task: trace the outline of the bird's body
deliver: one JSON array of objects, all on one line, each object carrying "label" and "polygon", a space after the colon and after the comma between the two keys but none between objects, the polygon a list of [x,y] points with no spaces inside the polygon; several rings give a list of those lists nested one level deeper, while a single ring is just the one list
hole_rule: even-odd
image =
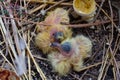
[{"label": "bird's body", "polygon": [[92,43],[90,39],[82,35],[78,35],[80,36],[76,36],[75,39],[77,46],[78,44],[79,49],[80,53],[79,51],[80,55],[82,55],[83,59],[90,56],[91,54],[92,47]]},{"label": "bird's body", "polygon": [[41,32],[40,34],[39,32],[35,38],[35,43],[37,47],[43,51],[43,53],[47,54],[45,53],[49,52],[49,50],[53,49],[50,47],[50,43],[54,40],[50,39],[50,34],[47,32]]},{"label": "bird's body", "polygon": [[54,71],[59,73],[59,75],[66,75],[70,70],[71,66],[69,60],[69,58],[62,55],[62,53],[61,55],[59,51],[55,51],[51,52],[49,55],[48,53],[48,58],[50,61]]},{"label": "bird's body", "polygon": [[66,9],[60,8],[56,8],[54,11],[48,12],[47,17],[46,16],[45,22],[49,22],[50,26],[52,24],[59,24],[63,22],[63,23],[67,23],[68,25],[69,21],[68,11],[64,10]]},{"label": "bird's body", "polygon": [[[78,35],[80,36],[76,36],[75,38],[69,38],[65,40],[60,44],[58,43],[54,44],[55,46],[55,47],[60,51],[56,53],[57,56],[53,56],[53,55],[53,53],[56,54],[53,52],[50,54],[49,53],[48,58],[49,58],[51,62],[53,67],[56,71],[57,72],[60,74],[62,75],[69,73],[67,72],[71,70],[72,67],[74,71],[78,71],[78,73],[83,66],[83,63],[84,59],[90,56],[91,54],[92,43],[91,42],[88,38],[82,35]],[[60,68],[65,68],[67,67],[68,70],[66,71],[63,69]],[[65,63],[59,66],[60,63],[58,62]],[[55,58],[58,57],[58,56],[63,56],[59,58]],[[65,67],[63,66],[67,65],[67,64],[69,65]],[[65,46],[67,47],[62,47]],[[50,56],[51,56],[53,57],[49,57]],[[63,74],[60,73],[65,73]],[[66,49],[63,49],[64,48]],[[54,64],[56,65],[53,65]]]},{"label": "bird's body", "polygon": [[[48,13],[44,21],[40,22],[46,25],[53,25],[51,26],[58,24],[65,23],[69,24],[69,20],[68,11],[62,8],[57,8],[53,11],[48,12]],[[51,27],[37,24],[37,32],[40,32],[50,28]],[[66,27],[66,26],[65,25],[65,27]]]}]

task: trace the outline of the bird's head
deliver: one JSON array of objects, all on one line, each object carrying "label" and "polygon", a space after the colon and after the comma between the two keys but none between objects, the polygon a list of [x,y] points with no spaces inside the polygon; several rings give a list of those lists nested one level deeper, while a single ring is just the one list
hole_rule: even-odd
[{"label": "bird's head", "polygon": [[56,41],[60,42],[61,41],[64,39],[64,35],[63,32],[57,32],[53,33],[53,36],[55,40]]},{"label": "bird's head", "polygon": [[65,31],[66,30],[65,26],[58,24],[56,25],[54,25],[50,26],[50,27],[49,31],[50,29],[50,33],[51,39],[52,37],[55,41],[56,42],[60,42],[61,43],[65,38],[65,34],[66,36]]},{"label": "bird's head", "polygon": [[72,55],[72,46],[70,42],[65,42],[61,44],[57,42],[53,42],[51,45],[51,47],[55,47],[56,48],[60,51],[62,55],[67,56],[68,56],[68,57]]},{"label": "bird's head", "polygon": [[69,53],[71,51],[71,47],[72,47],[70,42],[66,42],[62,44],[61,45],[62,50],[66,52],[67,53]]}]

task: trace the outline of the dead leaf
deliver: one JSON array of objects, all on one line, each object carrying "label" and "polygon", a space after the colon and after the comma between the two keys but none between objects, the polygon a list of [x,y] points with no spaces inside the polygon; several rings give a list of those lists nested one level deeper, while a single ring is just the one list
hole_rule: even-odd
[{"label": "dead leaf", "polygon": [[0,69],[0,80],[20,80],[20,79],[16,74],[15,72],[1,68]]}]

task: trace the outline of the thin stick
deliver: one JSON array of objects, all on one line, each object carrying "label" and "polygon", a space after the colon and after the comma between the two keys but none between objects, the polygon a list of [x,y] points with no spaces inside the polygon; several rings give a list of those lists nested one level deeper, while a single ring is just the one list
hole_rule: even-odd
[{"label": "thin stick", "polygon": [[[60,1],[46,9],[45,8],[45,12],[46,12],[52,8],[56,6],[66,0],[62,0]],[[37,16],[41,15],[41,14],[40,12]]]},{"label": "thin stick", "polygon": [[0,51],[0,53],[4,59],[5,59],[15,72],[16,72],[16,71],[14,67],[4,55],[2,51]]},{"label": "thin stick", "polygon": [[[69,27],[74,28],[78,28],[87,27],[99,25],[104,24],[110,23],[112,21],[109,20],[105,21],[97,22],[93,23],[81,24],[63,24],[66,25]],[[12,18],[4,16],[0,16],[3,18],[11,19],[23,21],[30,23],[42,25],[47,26],[51,26],[43,23],[42,23],[31,21],[23,19],[16,18]],[[118,19],[114,19],[113,21],[118,21]]]},{"label": "thin stick", "polygon": [[47,79],[44,74],[40,68],[32,55],[31,51],[30,51],[28,46],[27,45],[26,43],[27,52],[28,50],[29,55],[33,61],[36,67],[36,68],[40,75],[42,79],[43,80],[47,80]]},{"label": "thin stick", "polygon": [[36,8],[29,11],[28,14],[31,14],[39,10],[47,5],[48,4],[44,4],[42,5],[41,5]]},{"label": "thin stick", "polygon": [[[16,33],[18,33],[16,24],[14,20],[12,19],[11,20],[12,28],[14,37],[15,43],[18,53],[19,54],[21,54],[22,53],[20,47],[18,34]],[[13,18],[12,11],[13,10],[8,9],[9,12],[9,16],[12,18]]]},{"label": "thin stick", "polygon": [[[41,0],[25,0],[32,3],[36,3],[34,2],[42,4],[44,3],[52,5],[57,3],[58,2],[51,1],[47,1],[45,2]],[[63,2],[65,3],[61,3],[58,5],[65,6],[70,6],[71,7],[73,5],[71,1],[71,3]],[[101,0],[97,0],[96,2],[101,2]]]},{"label": "thin stick", "polygon": [[[65,24],[68,26],[74,28],[79,28],[86,27],[95,26],[103,24],[110,23],[112,21],[108,20],[106,21],[102,21],[93,23],[81,24]],[[114,19],[114,21],[119,21],[116,19]]]},{"label": "thin stick", "polygon": [[79,70],[79,72],[90,68],[97,66],[103,63],[104,62],[100,62],[96,63],[92,65],[90,65]]},{"label": "thin stick", "polygon": [[45,11],[47,11],[61,3],[65,1],[66,0],[62,0],[60,1],[46,9]]},{"label": "thin stick", "polygon": [[6,33],[10,34],[9,31],[6,31],[5,26],[3,23],[1,16],[0,18],[0,22],[1,24],[0,29],[3,35],[4,40],[7,41],[12,51],[15,58],[17,58],[17,53],[16,53],[14,45],[11,43],[13,43],[12,38],[9,34],[9,37],[4,37],[8,34]]},{"label": "thin stick", "polygon": [[99,8],[94,20],[95,22],[97,18],[98,17],[102,7],[105,1],[106,0],[102,0],[102,1]]},{"label": "thin stick", "polygon": [[[56,4],[57,2],[50,1],[52,2],[48,1],[44,2],[45,1],[37,0],[27,0],[25,1],[35,2],[43,4],[43,3],[50,4]],[[60,5],[67,6],[72,6],[72,4],[70,3],[60,3]]]},{"label": "thin stick", "polygon": [[119,29],[113,21],[113,19],[101,8],[96,2],[96,4],[101,10],[110,20],[113,24],[114,26],[118,31],[119,33]]}]

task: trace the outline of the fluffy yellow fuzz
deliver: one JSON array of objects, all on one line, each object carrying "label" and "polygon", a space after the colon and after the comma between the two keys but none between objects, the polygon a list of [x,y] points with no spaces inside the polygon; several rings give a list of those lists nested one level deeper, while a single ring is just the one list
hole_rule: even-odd
[{"label": "fluffy yellow fuzz", "polygon": [[48,58],[50,61],[52,65],[54,70],[60,74],[58,75],[65,75],[70,71],[71,67],[69,60],[69,58],[65,57],[62,55],[57,51],[58,52],[54,51],[56,52],[51,52],[48,56]]},{"label": "fluffy yellow fuzz", "polygon": [[52,40],[50,38],[50,34],[47,32],[42,32],[38,34],[35,38],[35,43],[37,47],[43,51],[43,53],[48,53],[52,48],[50,46]]},{"label": "fluffy yellow fuzz", "polygon": [[63,41],[62,44],[64,44],[66,42],[70,42],[72,46],[72,49],[73,53],[69,59],[71,66],[72,64],[73,70],[78,71],[83,67],[83,60],[88,57],[90,57],[92,48],[92,43],[90,39],[82,35],[79,35],[73,38],[69,38]]},{"label": "fluffy yellow fuzz", "polygon": [[79,43],[79,46],[80,52],[83,58],[83,59],[87,57],[90,57],[92,49],[92,43],[90,39],[82,35],[78,35],[80,36],[76,36],[76,38],[75,38],[78,45]]},{"label": "fluffy yellow fuzz", "polygon": [[48,13],[45,20],[47,22],[49,22],[49,24],[60,24],[61,22],[65,23],[69,23],[69,20],[68,11],[67,11],[62,8],[57,8],[53,11],[49,12]]}]

